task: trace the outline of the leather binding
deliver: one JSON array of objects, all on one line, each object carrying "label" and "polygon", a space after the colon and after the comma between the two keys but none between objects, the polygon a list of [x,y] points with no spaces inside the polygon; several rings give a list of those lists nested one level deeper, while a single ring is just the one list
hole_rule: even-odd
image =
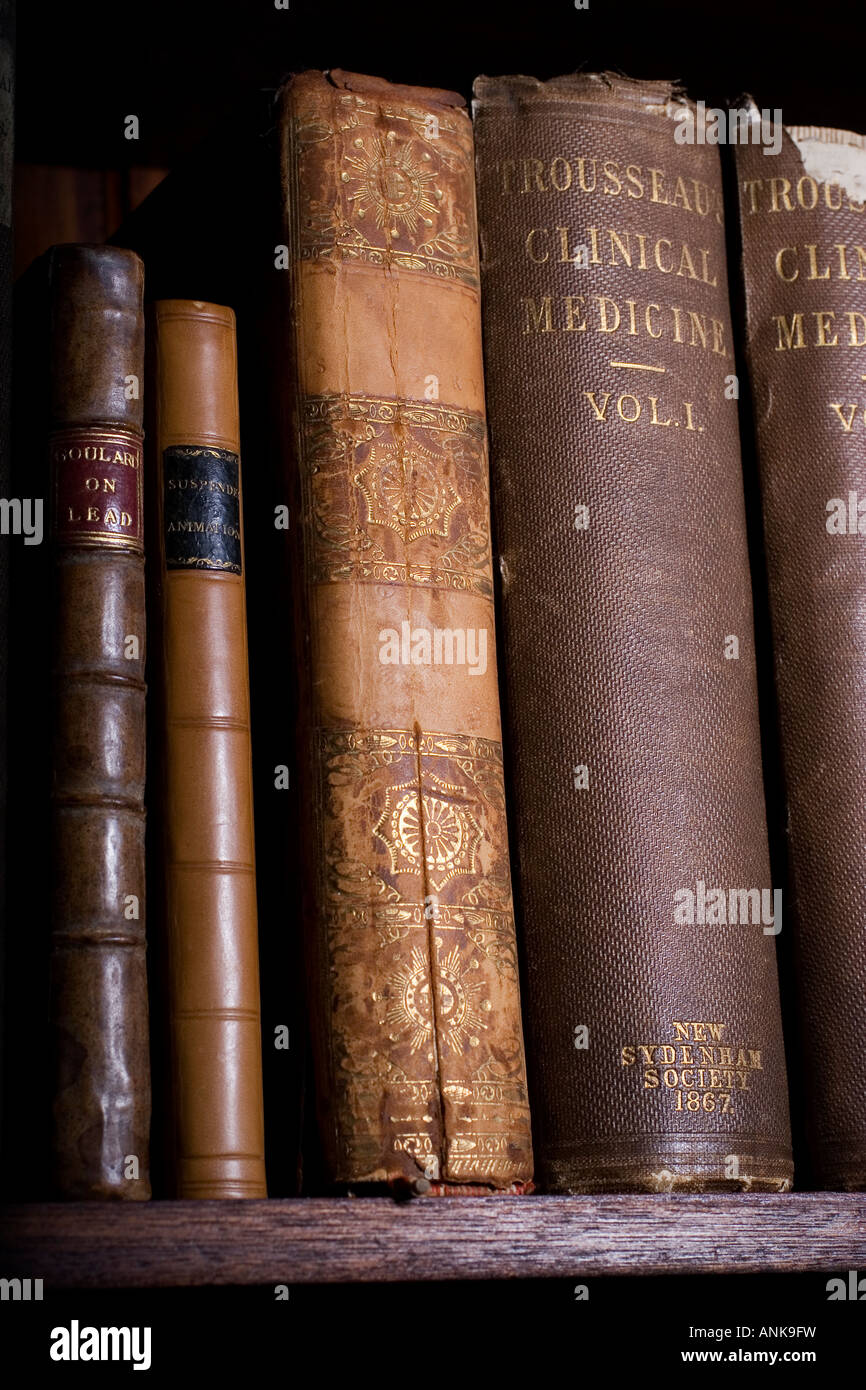
[{"label": "leather binding", "polygon": [[761,490],[780,736],[785,789],[791,925],[799,1039],[798,1073],[814,1183],[837,1190],[866,1187],[866,1009],[866,835],[866,657],[862,614],[866,602],[864,416],[864,344],[866,340],[864,205],[866,198],[866,137],[834,129],[790,127],[781,131],[781,150],[768,158],[760,145],[736,145],[735,152],[746,318],[746,337]]},{"label": "leather binding", "polygon": [[58,1193],[69,1198],[146,1199],[149,1195],[150,1091],[145,943],[144,783],[145,771],[145,615],[142,499],[143,265],[133,253],[100,246],[71,245],[55,247],[50,255],[52,432],[49,449],[54,483],[53,524],[56,553],[56,625],[54,648],[52,1019],[57,1070],[54,1097],[54,1172]]},{"label": "leather binding", "polygon": [[446,1194],[456,1187],[519,1190],[531,1177],[531,1149],[503,788],[503,764],[495,662],[488,487],[471,128],[461,97],[335,71],[301,73],[280,90],[279,115],[290,268],[293,410],[287,461],[296,496],[297,626],[303,682],[301,723],[301,799],[306,808],[308,967],[324,1177],[331,1184],[391,1183]]},{"label": "leather binding", "polygon": [[516,883],[524,958],[525,1021],[539,1178],[549,1192],[787,1189],[792,1173],[762,778],[751,602],[736,405],[725,393],[733,371],[718,153],[710,143],[678,144],[673,131],[686,99],[667,83],[636,83],[611,74],[583,74],[542,83],[527,77],[477,79],[474,102],[494,523],[497,540]]},{"label": "leather binding", "polygon": [[171,1050],[175,1193],[179,1198],[250,1198],[266,1196],[249,689],[242,520],[235,318],[231,308],[199,301],[161,299],[153,307],[153,373],[147,471],[159,512],[154,544],[158,648],[150,643],[159,669],[163,885]]}]

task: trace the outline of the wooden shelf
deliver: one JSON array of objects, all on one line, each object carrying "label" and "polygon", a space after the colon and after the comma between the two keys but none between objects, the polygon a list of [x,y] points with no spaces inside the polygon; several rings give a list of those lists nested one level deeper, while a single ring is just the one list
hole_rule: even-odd
[{"label": "wooden shelf", "polygon": [[762,1195],[427,1198],[399,1205],[386,1198],[312,1199],[223,1202],[158,1202],[124,1205],[87,1203],[18,1205],[5,1208],[0,1218],[3,1276],[43,1277],[47,1288],[140,1287],[594,1276],[669,1273],[841,1271],[866,1264],[866,1195],[814,1193],[780,1196]]}]

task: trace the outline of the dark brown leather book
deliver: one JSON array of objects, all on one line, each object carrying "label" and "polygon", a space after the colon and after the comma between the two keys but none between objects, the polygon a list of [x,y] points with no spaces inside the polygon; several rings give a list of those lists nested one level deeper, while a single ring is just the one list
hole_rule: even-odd
[{"label": "dark brown leather book", "polygon": [[735,150],[745,296],[747,348],[761,486],[786,810],[791,922],[800,1040],[797,1074],[803,1095],[814,1182],[830,1188],[855,1189],[866,1187],[866,833],[866,645],[862,631],[866,591],[866,481],[863,348],[866,343],[866,236],[866,137],[834,129],[793,127],[783,130],[779,154],[767,159],[761,145],[738,145]]},{"label": "dark brown leather book", "polygon": [[145,769],[145,613],[142,503],[143,265],[134,253],[101,246],[72,245],[56,247],[50,255],[53,525],[56,554],[56,625],[54,645],[52,1018],[56,1064],[54,1103],[54,1160],[56,1189],[66,1198],[148,1198],[150,1094],[145,943],[144,783]]},{"label": "dark brown leather book", "polygon": [[774,939],[777,926],[768,859],[737,409],[726,388],[733,371],[718,151],[710,144],[679,144],[674,130],[685,99],[667,83],[635,83],[611,74],[583,74],[542,83],[526,77],[477,79],[475,111],[494,523],[497,540],[516,880],[522,930],[527,1048],[539,1175],[549,1191],[750,1189],[785,1190],[792,1170]]},{"label": "dark brown leather book", "polygon": [[266,1197],[250,721],[235,328],[232,309],[202,301],[162,300],[155,303],[152,320],[153,391],[149,392],[148,479],[159,514],[151,552],[155,625],[151,635],[160,718],[161,772],[160,879],[163,886],[173,1084],[175,1194],[181,1198]]},{"label": "dark brown leather book", "polygon": [[283,87],[279,103],[291,302],[286,315],[294,420],[286,458],[295,498],[299,659],[305,681],[301,727],[309,967],[321,1137],[327,1179],[340,1184],[400,1182],[448,1192],[456,1185],[505,1189],[531,1179],[532,1162],[506,829],[496,665],[471,125],[461,97],[336,71],[302,73]]}]

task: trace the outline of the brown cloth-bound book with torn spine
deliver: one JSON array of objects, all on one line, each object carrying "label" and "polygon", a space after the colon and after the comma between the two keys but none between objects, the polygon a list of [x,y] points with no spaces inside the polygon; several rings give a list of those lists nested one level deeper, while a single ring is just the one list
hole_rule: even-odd
[{"label": "brown cloth-bound book with torn spine", "polygon": [[59,1194],[69,1198],[149,1198],[150,1080],[144,913],[145,905],[145,609],[142,501],[143,265],[133,252],[101,246],[72,245],[53,248],[48,261],[51,302],[51,465],[53,480],[53,536],[56,553],[53,766],[53,924],[51,970],[51,1012],[56,1071],[54,1098],[54,1178]]},{"label": "brown cloth-bound book with torn spine", "polygon": [[835,129],[790,127],[773,133],[782,140],[779,152],[767,159],[760,145],[738,145],[735,150],[745,296],[747,345],[761,486],[782,758],[786,793],[789,876],[804,1107],[814,1180],[827,1188],[857,1189],[866,1186],[866,633],[866,468],[864,414],[866,137]]},{"label": "brown cloth-bound book with torn spine", "polygon": [[157,512],[153,572],[157,613],[151,645],[158,671],[161,756],[162,868],[168,985],[175,1193],[180,1198],[253,1198],[266,1196],[250,721],[235,321],[231,308],[197,301],[161,300],[154,305],[148,444],[149,475]]},{"label": "brown cloth-bound book with torn spine", "polygon": [[306,908],[320,1127],[327,1180],[338,1183],[407,1182],[439,1192],[480,1185],[503,1190],[531,1179],[532,1161],[505,815],[496,665],[471,125],[460,96],[338,72],[303,72],[281,89],[279,110],[292,298],[284,370],[293,387],[293,414],[286,462],[295,492],[299,650],[305,676],[301,790],[308,812]]},{"label": "brown cloth-bound book with torn spine", "polygon": [[768,864],[747,548],[733,371],[718,151],[707,143],[682,143],[674,135],[690,108],[672,86],[585,73],[544,83],[525,77],[477,79],[475,107],[493,504],[502,587],[503,653],[516,852],[515,875],[525,960],[525,1018],[539,1177],[550,1191],[786,1189],[792,1170],[774,939],[778,923]]}]

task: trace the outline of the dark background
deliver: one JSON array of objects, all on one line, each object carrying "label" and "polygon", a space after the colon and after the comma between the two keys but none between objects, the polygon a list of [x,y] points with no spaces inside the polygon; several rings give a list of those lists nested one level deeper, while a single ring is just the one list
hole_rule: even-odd
[{"label": "dark background", "polygon": [[[617,69],[633,77],[682,79],[693,97],[714,105],[750,90],[760,106],[781,107],[785,122],[866,129],[863,52],[864,10],[857,0],[804,0],[724,3],[690,0],[590,0],[588,11],[576,11],[571,0],[482,3],[422,0],[397,5],[291,0],[289,10],[276,10],[272,0],[209,3],[205,0],[19,0],[17,156],[26,162],[171,165],[251,92],[274,85],[289,69],[342,67],[406,83],[447,87],[468,96],[476,74],[525,73],[545,78],[576,69]],[[137,149],[123,139],[123,117],[131,112],[140,115],[141,136]],[[229,185],[214,191],[212,214],[230,193]]]},{"label": "dark background", "polygon": [[[243,187],[250,170],[239,168],[249,131],[267,131],[269,96],[289,70],[342,67],[404,83],[448,87],[469,97],[475,75],[522,72],[545,78],[576,69],[620,71],[634,77],[679,79],[693,96],[719,107],[747,92],[790,124],[831,125],[866,133],[866,7],[843,0],[822,3],[698,4],[684,0],[592,0],[584,12],[567,0],[554,3],[351,5],[298,0],[278,11],[271,0],[210,4],[203,0],[18,0],[16,264],[21,271],[52,241],[109,238],[167,171],[185,165],[204,139],[209,143],[206,170],[176,225],[178,256],[153,265],[152,293],[219,299],[225,272],[243,277],[243,262],[225,266],[238,246],[250,244],[258,209]],[[497,1309],[511,1346],[564,1340],[572,1354],[557,1375],[584,1372],[588,1350],[604,1358],[600,1370],[677,1367],[690,1322],[819,1323],[819,1368],[826,1372],[864,1326],[858,1305],[827,1305],[824,1275],[590,1280],[590,1304],[574,1304],[571,1282],[293,1289],[289,1305],[274,1305],[270,1290],[161,1291],[153,1294],[51,1294],[43,1307],[0,1309],[0,1326],[33,1365],[49,1366],[44,1328],[69,1319],[154,1324],[162,1371],[171,1337],[173,1369],[235,1368],[234,1354],[248,1365],[286,1365],[315,1338],[330,1367],[340,1338],[357,1320],[368,1336],[352,1343],[366,1372],[382,1361],[395,1315],[417,1334],[413,1350],[392,1359],[389,1374],[449,1378],[469,1368],[454,1355],[476,1308]],[[784,883],[783,792],[775,753],[773,696],[757,495],[745,397],[743,407],[746,489],[750,519],[774,883]],[[255,736],[263,758],[256,775],[260,863],[286,843],[283,811],[269,808],[271,765],[290,757],[276,748],[271,732],[292,715],[272,670],[253,679]],[[270,1187],[275,1196],[292,1191],[299,1053],[283,1075],[266,1051]],[[265,1030],[284,1017],[271,993],[292,963],[286,938],[298,926],[290,886],[264,897],[260,883]],[[37,822],[24,824],[17,818],[10,940],[42,929],[37,881],[44,854]],[[6,1197],[41,1196],[46,1115],[34,1109],[23,1123],[11,1115],[14,1155],[6,1181]],[[38,1006],[20,999],[9,1046],[13,1097],[31,1093],[39,1071]],[[267,646],[276,620],[267,600],[273,572],[264,561],[250,566],[251,640]],[[242,383],[249,532],[251,508],[272,506],[273,495],[249,476],[257,441],[249,423],[257,387]],[[19,658],[30,661],[30,680],[14,679],[12,713],[32,710],[42,665],[27,653],[33,627],[19,630]],[[38,736],[17,749],[19,787],[39,764]],[[10,966],[40,973],[40,949],[13,946]],[[795,1032],[787,1021],[795,1128],[799,1128]],[[498,1331],[484,1314],[480,1338],[494,1365]],[[38,420],[30,423],[34,454],[16,459],[20,477],[40,449]],[[140,140],[124,139],[124,117],[139,117]],[[148,243],[147,219],[124,243]],[[171,283],[171,260],[183,266],[183,287]],[[33,480],[16,495],[38,495]],[[798,1174],[808,1176],[800,1148]],[[783,979],[789,967],[781,941]]]}]

